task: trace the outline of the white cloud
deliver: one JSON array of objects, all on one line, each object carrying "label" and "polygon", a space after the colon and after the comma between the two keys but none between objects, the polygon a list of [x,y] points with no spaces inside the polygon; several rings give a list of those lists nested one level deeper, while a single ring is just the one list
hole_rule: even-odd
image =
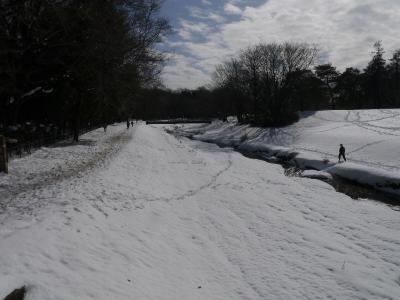
[{"label": "white cloud", "polygon": [[[191,87],[202,85],[208,81],[215,65],[241,49],[261,41],[266,42],[296,41],[314,43],[320,47],[324,57],[342,70],[349,66],[364,67],[371,57],[372,43],[381,39],[389,57],[392,51],[400,48],[399,30],[400,26],[400,0],[368,0],[270,0],[260,7],[247,7],[243,10],[240,21],[221,24],[212,31],[208,32],[205,41],[197,42],[192,40],[182,41],[179,46],[192,56],[191,63],[184,66],[186,72],[191,72],[190,82],[182,76],[169,77],[169,72],[173,70],[173,66],[167,69],[164,78],[168,79],[170,87],[182,87],[183,82]],[[200,16],[204,18],[213,14],[221,17],[220,13],[200,11]],[[176,68],[183,68],[182,64],[177,63]]]},{"label": "white cloud", "polygon": [[178,31],[178,35],[184,40],[190,40],[193,38],[193,34],[205,35],[206,34],[211,30],[210,26],[206,23],[202,22],[193,23],[195,22],[190,22],[186,20],[181,20],[180,24],[181,28]]},{"label": "white cloud", "polygon": [[212,5],[212,2],[209,0],[202,0],[201,2],[205,5]]},{"label": "white cloud", "polygon": [[242,11],[239,7],[234,5],[231,3],[227,3],[224,7],[224,11],[228,13],[229,14],[235,14],[239,15],[243,12]]},{"label": "white cloud", "polygon": [[183,55],[175,54],[172,59],[172,63],[168,65],[164,68],[163,75],[164,83],[167,87],[175,89],[182,88],[194,89],[202,85],[209,83],[210,79],[206,73],[195,66],[197,60]]},{"label": "white cloud", "polygon": [[222,16],[213,12],[209,13],[205,18],[207,18],[214,21],[218,23],[221,23],[225,21],[225,18]]},{"label": "white cloud", "polygon": [[204,20],[208,20],[213,21],[219,23],[221,23],[225,21],[225,19],[223,16],[212,11],[207,10],[199,8],[200,7],[190,7],[189,9],[191,17]]}]

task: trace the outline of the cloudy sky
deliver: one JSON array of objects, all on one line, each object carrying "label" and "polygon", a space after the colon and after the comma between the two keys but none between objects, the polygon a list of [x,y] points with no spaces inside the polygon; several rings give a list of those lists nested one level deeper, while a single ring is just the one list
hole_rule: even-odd
[{"label": "cloudy sky", "polygon": [[391,56],[394,50],[400,48],[400,0],[165,0],[162,13],[169,18],[176,32],[169,37],[161,47],[170,54],[170,59],[164,71],[163,78],[166,86],[172,89],[181,88],[195,88],[210,83],[213,70],[217,64],[234,55],[241,49],[259,42],[271,42],[292,41],[316,44],[320,49],[320,62],[332,62],[340,70],[348,66],[364,67],[371,57],[372,46],[377,39],[383,42],[387,57]]}]

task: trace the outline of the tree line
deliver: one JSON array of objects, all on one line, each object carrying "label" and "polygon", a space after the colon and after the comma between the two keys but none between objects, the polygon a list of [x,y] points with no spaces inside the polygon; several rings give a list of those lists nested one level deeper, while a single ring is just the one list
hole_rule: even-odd
[{"label": "tree line", "polygon": [[80,129],[90,125],[100,126],[132,117],[145,119],[176,118],[225,118],[230,115],[236,115],[239,121],[262,126],[281,126],[296,121],[298,111],[329,109],[358,109],[392,107],[400,107],[400,48],[387,62],[384,57],[384,50],[380,42],[375,43],[370,61],[364,70],[350,67],[341,72],[331,64],[316,65],[319,50],[314,46],[303,43],[262,43],[243,49],[235,56],[216,66],[211,86],[194,90],[184,90],[172,91],[161,87],[160,76],[165,57],[155,46],[172,30],[168,21],[160,15],[161,0],[105,0],[99,1],[59,0],[0,0],[0,134],[10,128],[23,127],[28,123],[51,125],[57,130],[73,132],[74,140],[78,139]]},{"label": "tree line", "polygon": [[60,130],[73,130],[74,140],[78,139],[80,128],[92,124],[101,125],[130,117],[135,105],[134,99],[145,89],[152,88],[160,83],[160,73],[165,57],[155,47],[171,29],[167,20],[160,15],[160,0],[105,0],[99,1],[59,0],[0,0],[0,130],[4,130],[17,124],[24,124],[27,120],[38,123],[56,125]]},{"label": "tree line", "polygon": [[262,43],[242,50],[237,56],[225,61],[216,67],[211,88],[200,88],[196,90],[168,91],[163,90],[153,91],[152,104],[154,110],[150,112],[145,110],[147,117],[214,117],[225,118],[229,115],[236,115],[241,123],[249,123],[261,126],[280,126],[288,124],[296,120],[298,111],[333,109],[356,109],[389,108],[400,107],[400,49],[395,51],[393,55],[387,62],[384,58],[384,50],[380,41],[374,44],[371,60],[363,71],[352,66],[340,72],[331,63],[315,65],[319,53],[316,47],[301,43]]}]

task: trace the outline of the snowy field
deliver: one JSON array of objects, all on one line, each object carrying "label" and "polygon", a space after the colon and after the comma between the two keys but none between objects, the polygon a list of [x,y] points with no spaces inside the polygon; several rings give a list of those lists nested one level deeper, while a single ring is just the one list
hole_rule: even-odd
[{"label": "snowy field", "polygon": [[[246,125],[237,126],[233,123],[216,123],[205,126],[185,126],[183,130],[187,133],[198,134],[194,137],[200,140],[218,143],[225,146],[234,146],[246,151],[261,151],[275,156],[293,158],[292,162],[304,168],[311,168],[369,185],[381,190],[395,194],[400,195],[400,110],[390,110],[326,111],[304,113],[296,124],[284,128],[268,129],[252,128]],[[338,164],[338,152],[340,143],[345,145],[348,162],[343,164]]]},{"label": "snowy field", "polygon": [[[174,137],[159,127],[139,124],[127,131],[123,126],[112,126],[106,134],[99,130],[86,134],[79,145],[65,144],[39,150],[32,155],[11,161],[10,175],[0,175],[1,214],[0,219],[0,300],[17,287],[27,286],[27,300],[84,299],[219,299],[400,299],[400,214],[386,205],[370,201],[356,201],[335,191],[327,184],[314,179],[286,177],[280,166],[249,159],[228,148],[222,149],[215,145]],[[350,160],[357,159],[369,167],[381,162],[384,171],[396,173],[396,154],[386,157],[398,134],[392,129],[395,112],[387,112],[388,119],[379,121],[361,121],[367,116],[343,115],[343,122],[335,121],[341,113],[331,113],[332,121],[321,121],[331,114],[310,116],[285,133],[275,135],[280,145],[302,147],[334,160],[337,144],[342,141],[348,149]],[[340,126],[349,129],[358,128],[379,135],[383,141],[367,147],[362,136],[338,136]],[[329,137],[317,144],[317,135],[301,142],[306,130],[323,137],[322,129]],[[232,127],[232,131],[246,130],[249,139],[257,134],[250,129]],[[222,130],[214,123],[215,135]],[[259,133],[260,141],[266,135]]]}]

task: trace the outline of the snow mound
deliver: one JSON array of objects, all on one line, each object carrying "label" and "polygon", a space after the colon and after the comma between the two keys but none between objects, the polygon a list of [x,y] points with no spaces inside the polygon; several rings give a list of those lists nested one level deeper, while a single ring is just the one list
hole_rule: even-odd
[{"label": "snow mound", "polygon": [[306,170],[301,173],[301,177],[313,179],[327,180],[331,180],[333,179],[331,174],[326,172],[320,171],[310,170]]}]

